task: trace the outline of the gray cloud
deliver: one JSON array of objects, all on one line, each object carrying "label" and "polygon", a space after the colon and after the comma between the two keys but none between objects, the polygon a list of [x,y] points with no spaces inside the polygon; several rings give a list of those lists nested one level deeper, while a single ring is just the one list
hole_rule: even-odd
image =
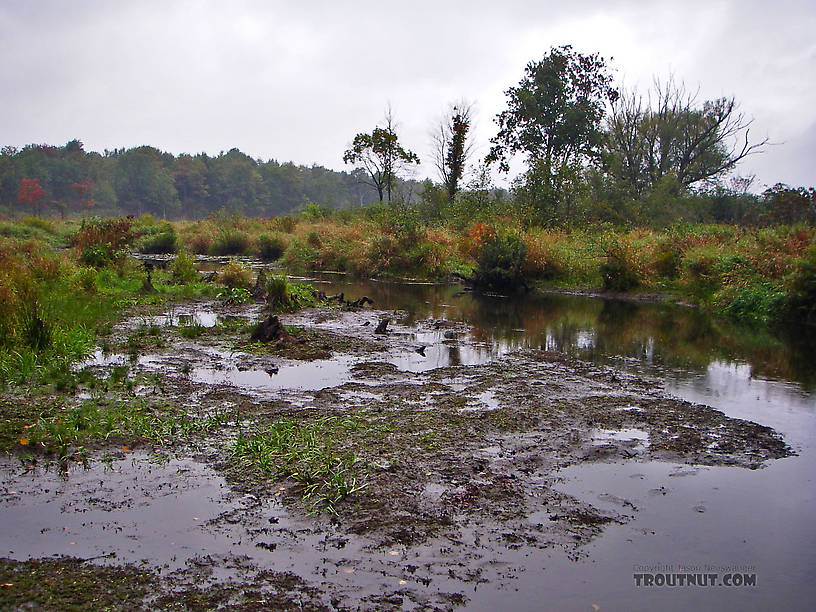
[{"label": "gray cloud", "polygon": [[[62,143],[77,137],[95,150],[148,143],[174,153],[204,151],[213,154],[236,146],[253,156],[342,168],[341,153],[356,132],[371,129],[390,101],[401,124],[404,143],[427,158],[429,128],[449,101],[463,97],[476,102],[480,116],[476,136],[484,143],[494,134],[493,116],[504,107],[504,89],[518,82],[527,61],[538,59],[553,45],[572,43],[578,50],[612,56],[620,80],[642,88],[671,72],[706,98],[734,94],[747,115],[754,117],[753,133],[782,143],[747,161],[741,172],[755,172],[763,183],[813,184],[816,48],[811,35],[816,25],[816,9],[808,2],[665,2],[631,2],[449,2],[445,3],[319,2],[37,2],[0,4],[0,66],[1,144]],[[421,172],[432,174],[430,163]]]}]

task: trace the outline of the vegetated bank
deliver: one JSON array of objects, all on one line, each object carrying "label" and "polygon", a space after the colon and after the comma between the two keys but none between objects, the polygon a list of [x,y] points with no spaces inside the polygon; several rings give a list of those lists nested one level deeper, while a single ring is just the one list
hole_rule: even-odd
[{"label": "vegetated bank", "polygon": [[[248,255],[279,264],[294,274],[327,269],[363,277],[419,278],[429,280],[473,279],[486,291],[511,292],[530,286],[553,290],[575,290],[629,296],[663,297],[695,304],[739,322],[761,324],[790,321],[808,323],[816,322],[816,229],[805,224],[756,227],[716,224],[675,224],[664,229],[600,227],[584,228],[528,226],[508,215],[461,223],[430,223],[414,209],[376,204],[359,210],[334,212],[311,205],[302,214],[268,219],[218,215],[196,221],[160,222],[147,215],[127,221],[127,237],[110,242],[103,234],[94,238],[100,245],[74,243],[81,265],[99,265],[113,260],[113,253],[133,249],[146,253],[173,253],[229,256]],[[17,222],[2,222],[0,236],[37,240],[53,245],[68,244],[67,235],[78,230],[78,221],[59,222],[30,218]],[[101,224],[114,222],[93,219],[80,222],[85,235]]]},{"label": "vegetated bank", "polygon": [[[664,229],[600,227],[588,228],[531,227],[507,215],[461,223],[429,223],[414,209],[376,205],[357,211],[330,212],[313,206],[300,215],[270,219],[225,217],[165,225],[177,231],[176,246],[197,254],[250,255],[279,262],[292,273],[331,269],[363,277],[408,277],[435,280],[462,278],[475,279],[487,291],[512,292],[526,285],[549,289],[564,289],[631,295],[660,294],[697,305],[737,321],[758,324],[785,321],[812,323],[816,320],[816,293],[813,288],[816,265],[816,229],[805,224],[752,227],[718,224],[675,224]],[[148,243],[141,250],[151,251]]]}]

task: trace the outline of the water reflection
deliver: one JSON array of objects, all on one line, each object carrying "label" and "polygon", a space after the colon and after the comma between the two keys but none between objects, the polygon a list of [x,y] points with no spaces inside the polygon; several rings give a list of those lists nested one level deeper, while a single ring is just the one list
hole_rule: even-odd
[{"label": "water reflection", "polygon": [[[712,362],[748,364],[753,378],[796,381],[806,390],[816,389],[816,333],[807,329],[759,330],[736,326],[713,318],[698,310],[670,305],[595,299],[580,296],[540,294],[511,298],[478,296],[451,285],[416,285],[356,280],[333,275],[317,279],[326,292],[344,292],[349,300],[365,295],[373,299],[377,308],[405,310],[409,323],[430,318],[466,321],[475,327],[471,338],[502,352],[521,347],[534,347],[562,351],[588,360],[601,361],[626,359],[645,367],[686,371],[690,375],[704,375]],[[452,348],[448,351],[450,363],[469,363]]]}]

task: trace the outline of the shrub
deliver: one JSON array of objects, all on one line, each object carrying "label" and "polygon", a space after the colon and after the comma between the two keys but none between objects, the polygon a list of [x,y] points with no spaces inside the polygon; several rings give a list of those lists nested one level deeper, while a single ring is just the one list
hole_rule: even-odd
[{"label": "shrub", "polygon": [[303,271],[318,268],[319,258],[319,254],[316,249],[310,246],[306,243],[298,239],[293,239],[290,243],[283,255],[283,261],[286,267],[293,271]]},{"label": "shrub", "polygon": [[307,244],[312,247],[316,248],[320,248],[322,246],[322,242],[319,234],[315,231],[310,231],[307,236]]},{"label": "shrub", "polygon": [[676,279],[680,268],[681,260],[680,255],[670,246],[665,246],[656,253],[654,261],[654,268],[656,273],[660,276],[669,279]]},{"label": "shrub", "polygon": [[231,289],[234,288],[240,288],[250,290],[252,287],[250,270],[235,259],[233,259],[217,273],[217,281]]},{"label": "shrub", "polygon": [[173,282],[177,284],[187,284],[199,280],[200,276],[195,266],[195,257],[182,249],[178,253],[171,264],[170,269]]},{"label": "shrub", "polygon": [[251,240],[248,234],[244,231],[231,228],[222,228],[219,232],[210,250],[211,254],[220,256],[229,255],[239,255],[247,253],[251,247]]},{"label": "shrub", "polygon": [[259,258],[265,261],[274,261],[280,259],[285,250],[286,246],[282,239],[278,236],[271,236],[266,233],[261,233],[256,240],[256,249]]},{"label": "shrub", "polygon": [[123,218],[83,220],[81,227],[76,233],[69,237],[69,246],[82,250],[87,246],[105,246],[112,251],[119,251],[127,249],[131,246],[133,239],[131,231],[131,220]]},{"label": "shrub", "polygon": [[784,305],[786,295],[783,286],[777,282],[757,280],[743,286],[734,286],[725,288],[716,294],[715,301],[722,313],[734,320],[751,323],[765,323],[777,316]]},{"label": "shrub", "polygon": [[133,236],[131,232],[131,223],[130,219],[113,218],[111,219],[98,219],[84,220],[79,230],[69,238],[69,246],[79,250],[81,261],[87,265],[102,267],[109,265],[125,257],[133,241]]},{"label": "shrub", "polygon": [[501,292],[510,292],[527,287],[523,274],[523,267],[526,255],[526,245],[516,236],[508,234],[498,234],[489,238],[483,243],[473,284],[478,288],[483,290]]},{"label": "shrub", "polygon": [[149,254],[165,254],[176,253],[178,249],[177,234],[174,228],[170,225],[165,223],[156,227],[156,229],[145,234],[140,241],[139,246],[139,252]]},{"label": "shrub", "polygon": [[688,292],[699,299],[708,300],[721,286],[721,271],[726,267],[723,263],[724,258],[723,249],[713,245],[708,245],[689,249],[685,255],[682,267],[682,279]]},{"label": "shrub", "polygon": [[599,267],[604,290],[613,291],[628,291],[637,287],[641,284],[641,276],[636,263],[633,245],[625,240],[613,237],[606,249],[606,261]]},{"label": "shrub", "polygon": [[317,221],[326,217],[329,211],[324,207],[313,202],[308,202],[301,213],[304,219],[311,221]]},{"label": "shrub", "polygon": [[785,305],[786,318],[798,323],[816,324],[816,244],[808,250],[805,257],[799,260],[795,270],[790,279],[788,294]]},{"label": "shrub", "polygon": [[290,235],[294,230],[297,224],[298,219],[296,217],[288,216],[281,217],[277,217],[272,220],[271,224],[273,228]]}]

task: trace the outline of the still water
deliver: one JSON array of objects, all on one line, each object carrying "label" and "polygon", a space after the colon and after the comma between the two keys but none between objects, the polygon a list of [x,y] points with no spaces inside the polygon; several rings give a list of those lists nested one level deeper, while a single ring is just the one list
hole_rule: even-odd
[{"label": "still water", "polygon": [[[668,393],[690,401],[707,404],[731,416],[771,426],[783,435],[798,456],[775,461],[756,471],[730,467],[683,466],[656,461],[575,465],[562,471],[561,490],[602,508],[611,499],[626,498],[638,508],[631,522],[611,527],[584,550],[586,556],[576,561],[557,553],[536,555],[515,560],[526,567],[512,591],[476,591],[468,607],[481,610],[686,610],[691,608],[729,610],[811,609],[816,597],[816,491],[813,474],[816,463],[816,336],[812,330],[751,330],[718,321],[696,310],[672,305],[637,303],[567,295],[538,294],[512,298],[476,296],[456,286],[368,282],[327,275],[314,279],[327,294],[344,292],[347,300],[370,296],[378,309],[406,311],[408,322],[432,318],[468,322],[473,328],[471,339],[482,343],[488,353],[497,355],[519,347],[539,347],[660,377]],[[731,570],[756,575],[756,587],[637,587],[634,573],[653,571],[686,572],[693,568],[721,575]],[[468,362],[452,346],[435,355],[438,366]]]}]

